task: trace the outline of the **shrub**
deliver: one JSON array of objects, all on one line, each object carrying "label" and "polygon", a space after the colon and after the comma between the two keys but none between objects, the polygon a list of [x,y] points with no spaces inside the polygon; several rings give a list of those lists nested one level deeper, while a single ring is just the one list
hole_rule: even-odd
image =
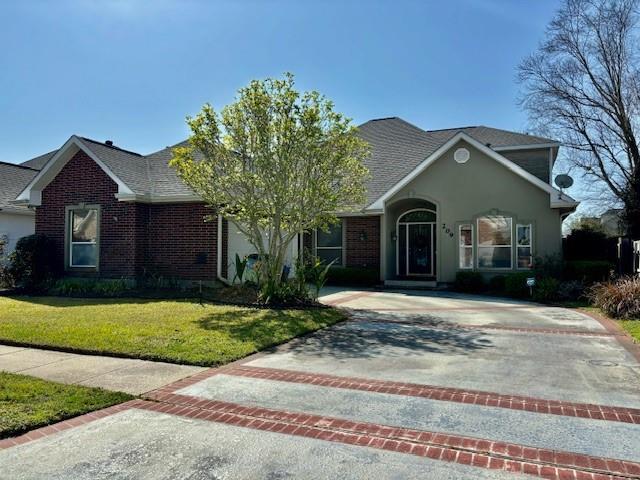
[{"label": "shrub", "polygon": [[491,277],[489,281],[489,289],[493,292],[500,292],[500,293],[504,292],[505,288],[505,284],[506,278],[504,275],[496,275],[492,277]]},{"label": "shrub", "polygon": [[558,288],[558,300],[578,300],[583,297],[585,288],[583,282],[575,280],[561,282]]},{"label": "shrub", "polygon": [[505,294],[512,297],[521,298],[529,296],[529,288],[526,283],[527,279],[533,275],[529,272],[519,272],[517,273],[511,273],[506,276],[505,283]]},{"label": "shrub", "polygon": [[126,293],[130,288],[130,283],[124,279],[94,279],[72,278],[65,278],[57,280],[51,289],[47,292],[53,295],[75,297],[119,297]]},{"label": "shrub", "polygon": [[580,228],[572,230],[571,234],[567,236],[564,242],[564,256],[566,260],[602,260],[606,261],[608,257],[609,246],[609,242],[605,233],[591,228]]},{"label": "shrub", "polygon": [[456,275],[456,279],[454,285],[455,290],[462,292],[466,292],[471,293],[483,291],[484,283],[483,275],[478,272],[473,272],[459,271]]},{"label": "shrub", "polygon": [[543,277],[537,281],[535,286],[533,290],[533,296],[534,300],[544,303],[556,300],[558,299],[558,293],[560,285],[560,281],[555,278],[551,277]]},{"label": "shrub", "polygon": [[37,293],[45,290],[58,273],[55,262],[56,256],[52,254],[55,247],[55,242],[47,236],[37,234],[19,238],[14,250],[9,256],[9,264],[5,270],[6,281],[12,286],[30,293]]},{"label": "shrub", "polygon": [[581,281],[585,284],[589,285],[594,283],[606,281],[610,278],[613,267],[609,262],[600,260],[580,260],[576,261],[565,262],[564,277],[568,280],[576,280]]},{"label": "shrub", "polygon": [[377,284],[379,281],[379,273],[378,269],[358,267],[336,267],[329,270],[327,276],[327,283],[332,285],[351,286],[371,286]]},{"label": "shrub", "polygon": [[588,292],[588,297],[594,305],[613,318],[640,318],[640,278],[622,278],[615,281],[596,284],[591,287]]},{"label": "shrub", "polygon": [[565,266],[561,255],[548,255],[541,257],[535,257],[534,266],[533,270],[537,278],[552,277],[558,279],[563,277]]}]

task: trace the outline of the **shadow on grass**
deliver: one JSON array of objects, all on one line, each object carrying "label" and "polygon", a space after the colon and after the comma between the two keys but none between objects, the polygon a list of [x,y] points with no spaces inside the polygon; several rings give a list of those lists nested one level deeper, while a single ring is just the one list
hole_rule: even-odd
[{"label": "shadow on grass", "polygon": [[242,342],[251,341],[259,348],[279,344],[293,337],[316,330],[343,320],[345,315],[337,311],[330,309],[288,310],[239,309],[232,311],[222,311],[211,313],[196,321],[199,328],[206,330],[219,332],[228,336],[230,340]]}]

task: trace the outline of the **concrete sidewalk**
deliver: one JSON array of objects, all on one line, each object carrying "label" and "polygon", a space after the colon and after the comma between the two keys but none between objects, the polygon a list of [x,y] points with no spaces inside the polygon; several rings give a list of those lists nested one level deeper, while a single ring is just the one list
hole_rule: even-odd
[{"label": "concrete sidewalk", "polygon": [[206,368],[142,360],[76,354],[46,350],[0,345],[0,370],[28,375],[52,381],[96,387],[138,395],[195,374]]}]

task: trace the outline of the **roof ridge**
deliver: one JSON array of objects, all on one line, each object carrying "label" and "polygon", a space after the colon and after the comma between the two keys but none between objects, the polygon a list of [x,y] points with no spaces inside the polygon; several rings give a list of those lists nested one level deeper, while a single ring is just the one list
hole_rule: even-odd
[{"label": "roof ridge", "polygon": [[[39,171],[41,170],[26,165],[18,164],[10,162],[4,161],[0,161],[0,164],[5,165],[7,165],[11,166],[28,170]],[[33,157],[36,158],[38,157]]]},{"label": "roof ridge", "polygon": [[142,157],[145,155],[140,154],[140,153],[128,150],[118,147],[114,145],[109,145],[103,142],[98,141],[87,137],[79,137],[82,139],[101,146],[112,149],[124,152],[125,153],[131,154],[137,156]]},{"label": "roof ridge", "polygon": [[440,132],[445,131],[451,131],[455,130],[457,131],[475,128],[482,127],[481,125],[472,125],[470,126],[456,127],[437,129],[429,130],[425,130],[426,133]]}]

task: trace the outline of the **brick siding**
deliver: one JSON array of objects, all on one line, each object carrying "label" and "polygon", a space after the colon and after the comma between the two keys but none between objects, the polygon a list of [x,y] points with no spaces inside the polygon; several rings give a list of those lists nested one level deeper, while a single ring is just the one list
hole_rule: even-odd
[{"label": "brick siding", "polygon": [[204,217],[211,212],[202,203],[150,205],[118,201],[115,197],[118,187],[99,166],[81,150],[69,161],[42,192],[42,205],[36,208],[36,233],[44,234],[55,240],[56,246],[53,254],[61,271],[64,267],[65,223],[65,207],[81,203],[101,205],[99,250],[100,258],[98,272],[85,272],[81,275],[108,277],[136,277],[146,272],[189,280],[216,280],[217,222],[204,222]]},{"label": "brick siding", "polygon": [[344,222],[346,245],[346,267],[363,267],[379,269],[380,263],[380,217],[376,216],[364,216],[362,217],[346,217]]},{"label": "brick siding", "polygon": [[[203,203],[165,204],[144,204],[118,201],[115,197],[119,187],[99,166],[81,150],[64,167],[42,192],[42,205],[36,208],[36,233],[44,234],[55,240],[56,246],[53,254],[61,271],[64,267],[65,223],[65,207],[81,204],[96,204],[101,206],[99,249],[99,272],[86,271],[78,274],[90,276],[136,278],[144,273],[186,280],[215,280],[217,267],[217,223],[215,219],[205,222],[205,217],[212,212]],[[345,233],[346,267],[380,268],[380,217],[364,217],[346,217],[344,223]],[[228,267],[228,222],[224,219],[222,229],[222,276],[226,278]],[[310,236],[305,234],[304,245],[309,246]]]}]

